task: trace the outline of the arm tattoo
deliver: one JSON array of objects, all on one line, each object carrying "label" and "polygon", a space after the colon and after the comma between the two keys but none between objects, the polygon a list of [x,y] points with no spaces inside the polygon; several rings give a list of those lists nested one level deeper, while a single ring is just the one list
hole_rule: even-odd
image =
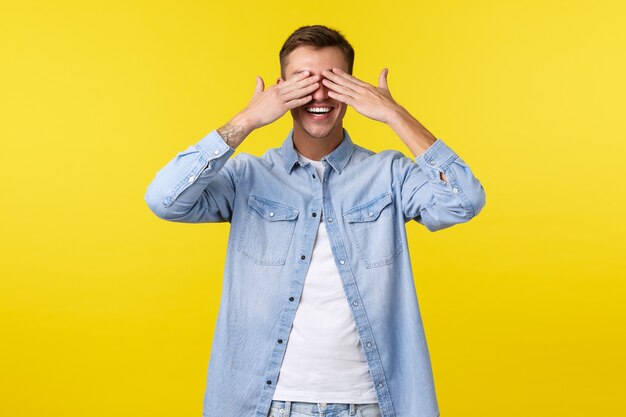
[{"label": "arm tattoo", "polygon": [[244,133],[245,133],[244,129],[242,125],[232,124],[229,122],[217,130],[219,134],[224,140],[227,145],[234,148],[240,144],[245,136]]}]

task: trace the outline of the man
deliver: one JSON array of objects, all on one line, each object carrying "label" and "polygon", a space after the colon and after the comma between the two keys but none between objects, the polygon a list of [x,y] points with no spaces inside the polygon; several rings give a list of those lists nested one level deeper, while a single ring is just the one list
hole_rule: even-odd
[{"label": "man", "polygon": [[[486,202],[483,187],[458,155],[433,135],[392,98],[387,85],[387,69],[382,69],[377,88],[352,76],[354,51],[343,35],[332,29],[318,25],[299,28],[288,38],[280,52],[281,77],[276,84],[266,89],[260,76],[250,103],[229,122],[177,155],[155,175],[144,196],[150,208],[161,219],[178,222],[231,222],[221,301],[211,352],[203,411],[205,417],[286,417],[290,415],[384,417],[435,417],[439,415],[429,355],[414,286],[405,223],[413,219],[434,232],[467,221],[478,214]],[[387,124],[415,155],[413,160],[394,150],[377,154],[354,144],[341,123],[348,105],[367,117]],[[253,131],[280,118],[289,109],[294,125],[280,148],[269,149],[261,158],[242,153],[231,159],[234,150]]]}]

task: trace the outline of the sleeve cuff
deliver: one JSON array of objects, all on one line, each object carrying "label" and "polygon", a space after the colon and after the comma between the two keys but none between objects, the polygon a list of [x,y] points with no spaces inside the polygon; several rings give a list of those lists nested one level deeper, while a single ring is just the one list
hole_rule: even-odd
[{"label": "sleeve cuff", "polygon": [[440,171],[445,170],[458,156],[454,151],[439,138],[424,152],[415,158],[416,163],[426,172],[433,169]]},{"label": "sleeve cuff", "polygon": [[222,156],[226,154],[230,154],[234,153],[234,149],[227,144],[225,142],[216,130],[214,129],[198,142],[195,145],[198,150],[207,155],[211,159],[217,158]]}]

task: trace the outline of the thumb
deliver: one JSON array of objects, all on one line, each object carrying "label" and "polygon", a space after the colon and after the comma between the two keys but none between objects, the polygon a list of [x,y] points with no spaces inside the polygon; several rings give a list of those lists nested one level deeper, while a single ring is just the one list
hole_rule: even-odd
[{"label": "thumb", "polygon": [[387,79],[388,69],[384,67],[379,76],[379,88],[383,89],[388,91],[389,90],[387,82]]},{"label": "thumb", "polygon": [[261,76],[257,76],[256,79],[256,84],[254,92],[254,96],[258,95],[259,94],[264,91],[264,82]]}]

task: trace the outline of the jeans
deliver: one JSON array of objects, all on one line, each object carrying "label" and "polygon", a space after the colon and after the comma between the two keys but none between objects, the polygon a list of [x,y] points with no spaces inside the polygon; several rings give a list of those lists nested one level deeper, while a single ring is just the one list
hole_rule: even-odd
[{"label": "jeans", "polygon": [[378,403],[357,404],[335,403],[317,403],[273,400],[267,417],[364,417],[383,417],[380,409]]}]

